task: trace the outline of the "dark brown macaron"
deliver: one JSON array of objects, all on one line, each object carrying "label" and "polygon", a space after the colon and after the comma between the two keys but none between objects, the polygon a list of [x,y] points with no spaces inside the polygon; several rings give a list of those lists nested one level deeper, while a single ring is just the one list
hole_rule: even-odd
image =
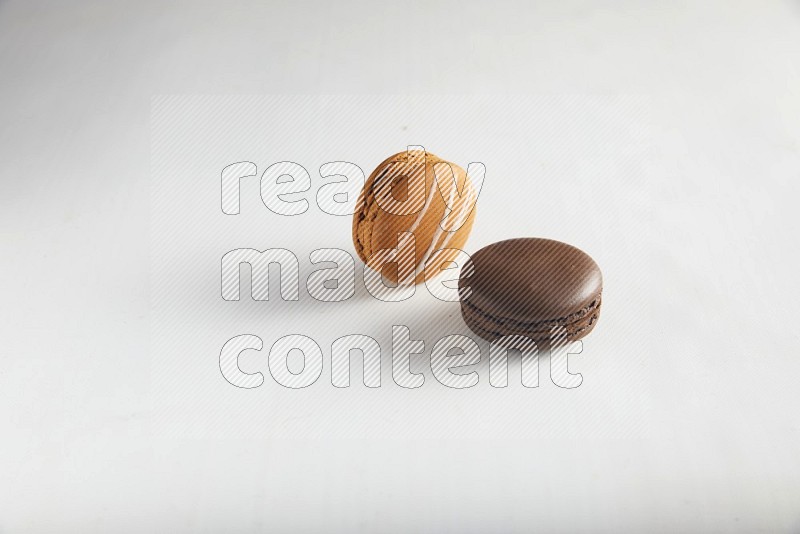
[{"label": "dark brown macaron", "polygon": [[599,267],[586,253],[570,245],[553,240],[534,238],[518,238],[495,243],[480,250],[471,257],[462,270],[459,282],[462,315],[468,327],[479,336],[490,341],[509,335],[522,335],[534,340],[540,345],[547,345],[554,327],[564,327],[569,341],[580,339],[592,331],[597,322],[601,305],[602,277]]}]

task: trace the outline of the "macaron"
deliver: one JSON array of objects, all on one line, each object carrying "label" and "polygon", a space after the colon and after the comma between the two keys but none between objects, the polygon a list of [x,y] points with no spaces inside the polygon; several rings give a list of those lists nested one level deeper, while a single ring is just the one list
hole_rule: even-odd
[{"label": "macaron", "polygon": [[459,291],[462,315],[467,326],[480,337],[492,341],[506,336],[521,335],[533,340],[540,346],[547,345],[556,327],[564,327],[568,341],[578,340],[589,334],[597,324],[600,312],[603,283],[601,271],[593,259],[576,247],[554,240],[534,238],[517,238],[494,243],[477,251],[464,266],[459,279]]},{"label": "macaron", "polygon": [[[406,151],[390,156],[377,166],[364,184],[353,219],[352,234],[356,253],[368,267],[382,273],[383,277],[393,283],[403,280],[413,280],[417,284],[439,273],[442,267],[452,261],[466,242],[474,222],[477,195],[471,180],[463,168],[426,151],[421,147],[411,147]],[[406,233],[413,234],[414,251],[408,262],[382,264],[376,252],[398,247],[400,236]]]}]

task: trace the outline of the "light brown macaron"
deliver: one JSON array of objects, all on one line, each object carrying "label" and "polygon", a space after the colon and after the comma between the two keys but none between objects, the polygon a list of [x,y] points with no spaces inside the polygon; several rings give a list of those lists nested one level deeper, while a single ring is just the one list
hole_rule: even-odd
[{"label": "light brown macaron", "polygon": [[[407,151],[391,156],[378,165],[368,178],[360,195],[352,226],[354,245],[361,260],[370,268],[380,273],[393,284],[412,279],[417,284],[438,274],[442,268],[454,259],[466,242],[474,222],[477,193],[471,180],[463,168],[427,152],[421,147],[410,147]],[[381,250],[394,249],[401,245],[400,235],[405,235],[403,243],[410,247],[408,237],[405,233],[413,234],[414,254],[405,256],[408,261],[385,262],[385,253],[375,254]]]}]

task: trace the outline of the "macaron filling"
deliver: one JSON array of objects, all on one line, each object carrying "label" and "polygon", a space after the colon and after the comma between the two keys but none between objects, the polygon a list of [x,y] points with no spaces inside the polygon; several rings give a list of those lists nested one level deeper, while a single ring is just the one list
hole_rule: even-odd
[{"label": "macaron filling", "polygon": [[568,315],[546,320],[525,322],[503,317],[496,317],[485,312],[467,300],[462,301],[462,315],[472,330],[478,330],[481,337],[493,339],[511,335],[524,335],[538,342],[548,340],[552,333],[552,328],[561,326],[565,328],[570,339],[577,339],[587,334],[594,326],[598,319],[601,305],[601,298],[599,294],[590,304]]}]

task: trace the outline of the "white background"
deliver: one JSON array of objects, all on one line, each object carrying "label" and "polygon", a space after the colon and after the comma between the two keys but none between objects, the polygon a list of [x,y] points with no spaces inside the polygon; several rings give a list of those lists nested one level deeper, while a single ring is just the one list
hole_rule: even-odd
[{"label": "white background", "polygon": [[[794,203],[800,171],[800,34],[798,5],[762,2],[602,6],[588,3],[376,4],[124,4],[0,3],[0,150],[2,166],[2,366],[0,370],[0,531],[533,531],[796,531],[800,526],[797,327],[791,317],[797,299]],[[178,222],[205,217],[222,165],[249,158],[262,169],[281,158],[299,161],[313,173],[332,158],[354,161],[366,169],[406,144],[420,143],[460,164],[484,159],[489,172],[468,251],[509,236],[536,235],[569,241],[595,256],[606,277],[604,316],[575,361],[585,383],[574,391],[559,390],[545,380],[537,390],[447,390],[429,376],[421,390],[406,392],[386,380],[380,391],[334,390],[326,373],[309,391],[284,391],[270,381],[247,397],[221,379],[214,360],[220,334],[254,333],[269,345],[280,334],[294,333],[295,323],[269,328],[258,320],[278,317],[289,303],[233,303],[226,317],[205,306],[207,294],[218,294],[216,265],[223,251],[240,246],[297,248],[300,259],[310,245],[349,247],[349,221],[311,213],[296,224],[268,214],[249,183],[236,224],[209,214],[214,233],[185,244],[192,254],[167,271],[191,290],[170,301],[154,291],[163,283],[159,206],[151,197],[151,151],[159,148],[150,126],[152,95],[179,94],[484,94],[475,100],[507,120],[449,112],[467,97],[371,97],[376,104],[359,115],[344,108],[321,115],[336,120],[305,136],[291,128],[279,144],[262,99],[221,99],[254,109],[249,130],[195,107],[198,140],[210,124],[221,142],[175,147],[175,180],[195,179]],[[184,395],[164,387],[159,301],[183,321],[167,324],[197,345],[198,352],[165,351],[177,371],[186,358],[197,362]],[[388,331],[369,298],[336,308],[335,326],[319,340],[328,361],[330,336],[364,332],[387,345]],[[419,295],[398,314],[429,343],[440,337],[430,323],[458,329],[457,310]],[[322,328],[327,312],[300,293],[305,320],[311,330]],[[441,118],[419,111],[444,106]],[[359,110],[368,97],[347,97]],[[290,244],[287,231],[306,237]],[[579,112],[590,103],[596,117]]]},{"label": "white background", "polygon": [[[538,440],[569,436],[623,438],[646,436],[652,393],[649,343],[652,332],[649,296],[652,212],[649,185],[649,101],[641,97],[494,96],[342,97],[155,97],[153,107],[153,179],[151,213],[151,306],[154,416],[158,434],[199,437],[436,438],[501,439]],[[583,343],[583,354],[570,367],[587,375],[587,386],[575,391],[560,391],[550,381],[548,367],[542,361],[542,392],[523,389],[518,362],[511,366],[509,390],[492,389],[488,380],[488,344],[473,334],[462,321],[458,303],[438,301],[423,284],[409,300],[388,303],[372,297],[363,283],[363,265],[357,261],[355,296],[343,302],[318,302],[307,292],[306,281],[314,269],[308,253],[319,248],[337,248],[357,258],[351,238],[352,216],[336,217],[322,210],[316,194],[327,197],[318,168],[327,161],[357,161],[368,172],[393,151],[405,149],[409,139],[422,139],[430,149],[460,162],[481,161],[487,170],[478,202],[475,228],[465,250],[470,253],[492,242],[519,236],[540,236],[564,240],[587,250],[603,268],[605,292],[602,328]],[[304,391],[285,391],[270,375],[266,358],[274,341],[293,333],[308,336],[321,346],[328,361],[333,340],[351,334],[369,335],[383,346],[381,391],[365,388],[360,354],[353,360],[349,392],[332,387],[330,361],[319,381]],[[250,300],[249,269],[243,270],[240,302],[223,301],[220,284],[222,255],[237,248],[284,248],[299,258],[301,291],[297,302],[280,300],[279,270],[273,268],[269,302]],[[431,350],[438,340],[452,334],[469,336],[479,343],[485,356],[477,370],[483,377],[473,391],[447,391],[431,374]],[[283,217],[267,209],[260,196],[259,178],[269,164],[287,159],[300,163],[312,172],[311,191],[286,196],[310,204],[305,213]],[[269,381],[258,391],[239,391],[220,376],[219,352],[226,341],[241,334],[259,335],[267,350],[243,354],[239,364],[246,373],[263,372]],[[428,375],[420,391],[406,391],[392,380],[392,341],[392,325],[409,327],[412,338],[424,340],[426,352],[412,358],[411,371]],[[240,182],[240,214],[226,216],[220,209],[221,168],[244,158],[255,162],[261,172]],[[303,369],[299,352],[289,357],[291,369]],[[360,186],[346,204],[353,212]]]}]

